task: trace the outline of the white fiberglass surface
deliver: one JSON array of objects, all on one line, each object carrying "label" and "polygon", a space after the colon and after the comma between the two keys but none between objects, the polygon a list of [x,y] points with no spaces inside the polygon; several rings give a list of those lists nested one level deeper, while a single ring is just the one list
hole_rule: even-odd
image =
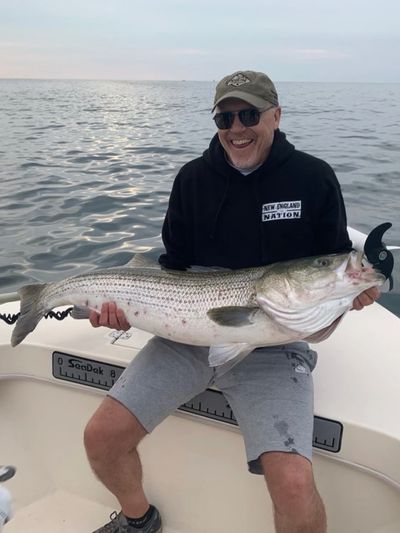
[{"label": "white fiberglass surface", "polygon": [[[58,385],[35,381],[9,379],[0,381],[1,461],[13,464],[18,468],[15,478],[6,483],[13,495],[16,515],[6,527],[5,533],[28,531],[46,533],[65,532],[88,533],[106,521],[109,514],[117,505],[114,499],[95,478],[88,465],[82,443],[82,436],[84,425],[101,400],[101,395],[85,389],[80,390]],[[146,490],[152,502],[160,508],[164,518],[166,533],[196,533],[228,531],[240,533],[246,530],[273,532],[271,506],[262,477],[250,475],[246,469],[243,444],[239,432],[230,430],[221,425],[212,425],[187,416],[171,416],[142,443],[141,452]],[[331,533],[356,533],[397,533],[400,528],[400,495],[394,488],[375,477],[316,453],[314,460],[316,479],[327,508]]]}]

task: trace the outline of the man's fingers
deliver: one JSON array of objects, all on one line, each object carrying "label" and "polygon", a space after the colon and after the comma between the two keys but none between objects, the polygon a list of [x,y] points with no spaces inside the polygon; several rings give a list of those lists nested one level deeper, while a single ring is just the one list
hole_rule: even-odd
[{"label": "man's fingers", "polygon": [[89,320],[92,326],[96,328],[99,327],[100,327],[99,320],[99,314],[95,311],[91,311],[89,315]]},{"label": "man's fingers", "polygon": [[373,287],[365,291],[373,300],[374,301],[378,299],[381,295],[381,291],[379,287]]},{"label": "man's fingers", "polygon": [[120,329],[119,327],[119,323],[117,318],[116,313],[117,308],[115,303],[109,303],[108,306],[108,326],[114,329]]},{"label": "man's fingers", "polygon": [[353,302],[353,310],[361,310],[366,306],[371,305],[374,301],[378,299],[381,294],[380,288],[376,287],[372,287],[359,295]]},{"label": "man's fingers", "polygon": [[122,309],[117,309],[116,312],[117,319],[119,324],[119,329],[126,331],[131,327],[129,323],[126,319],[124,311],[120,310]]},{"label": "man's fingers", "polygon": [[127,331],[131,327],[125,316],[124,311],[120,309],[119,310],[114,302],[102,304],[100,314],[94,311],[91,312],[89,316],[89,321],[93,327],[100,327],[98,326],[108,327],[112,329]]},{"label": "man's fingers", "polygon": [[115,303],[112,302],[108,304],[108,320],[107,324],[103,324],[113,329],[120,330],[122,329],[121,325],[118,318],[117,313],[118,309]]},{"label": "man's fingers", "polygon": [[361,305],[366,306],[371,304],[375,301],[374,300],[370,295],[365,292],[363,293],[361,293],[358,297],[359,303],[360,301]]},{"label": "man's fingers", "polygon": [[109,326],[109,304],[107,303],[103,303],[101,309],[99,317],[98,322],[100,326]]},{"label": "man's fingers", "polygon": [[363,306],[359,299],[359,297],[357,297],[353,302],[352,309],[355,310],[359,311],[360,310],[364,307]]}]

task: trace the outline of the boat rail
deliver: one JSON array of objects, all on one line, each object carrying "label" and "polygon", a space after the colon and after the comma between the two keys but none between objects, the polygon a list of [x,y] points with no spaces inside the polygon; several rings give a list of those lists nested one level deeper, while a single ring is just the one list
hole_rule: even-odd
[{"label": "boat rail", "polygon": [[20,301],[20,297],[18,293],[16,292],[11,292],[13,293],[8,293],[0,294],[0,304],[16,301]]}]

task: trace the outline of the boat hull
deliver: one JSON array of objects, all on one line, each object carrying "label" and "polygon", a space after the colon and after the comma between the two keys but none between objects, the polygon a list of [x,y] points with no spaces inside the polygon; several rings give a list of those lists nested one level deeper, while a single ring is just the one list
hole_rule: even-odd
[{"label": "boat hull", "polygon": [[[117,507],[117,502],[95,478],[88,465],[82,442],[83,428],[111,385],[93,368],[84,368],[94,380],[83,381],[75,368],[75,379],[61,375],[54,366],[54,352],[79,360],[97,362],[99,368],[124,368],[151,336],[134,328],[126,335],[101,328],[93,329],[85,322],[68,319],[61,322],[43,320],[27,341],[16,348],[9,347],[11,327],[0,323],[0,417],[1,423],[0,462],[16,465],[18,474],[6,484],[14,497],[16,514],[6,527],[6,532],[86,533],[99,527]],[[397,533],[400,529],[400,433],[397,410],[400,336],[399,319],[377,304],[360,313],[352,312],[331,338],[318,345],[319,359],[315,374],[316,416],[339,423],[343,429],[338,451],[314,447],[314,468],[317,484],[326,505],[330,533]],[[141,445],[140,452],[143,464],[145,488],[150,500],[161,510],[165,524],[165,533],[205,533],[255,531],[273,532],[273,512],[263,477],[248,474],[242,437],[234,424],[202,416],[198,413],[178,410],[158,427]],[[0,313],[17,311],[17,303],[0,306]],[[377,337],[384,324],[387,334]]]}]

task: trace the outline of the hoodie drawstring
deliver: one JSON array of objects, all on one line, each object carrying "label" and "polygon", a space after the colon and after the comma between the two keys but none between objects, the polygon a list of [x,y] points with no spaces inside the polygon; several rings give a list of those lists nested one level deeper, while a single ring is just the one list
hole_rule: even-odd
[{"label": "hoodie drawstring", "polygon": [[216,232],[219,217],[222,210],[224,204],[227,198],[230,186],[230,182],[231,182],[230,176],[227,176],[226,182],[225,189],[220,202],[214,218],[214,221],[212,225],[211,231],[209,236],[211,240],[214,240]]}]

